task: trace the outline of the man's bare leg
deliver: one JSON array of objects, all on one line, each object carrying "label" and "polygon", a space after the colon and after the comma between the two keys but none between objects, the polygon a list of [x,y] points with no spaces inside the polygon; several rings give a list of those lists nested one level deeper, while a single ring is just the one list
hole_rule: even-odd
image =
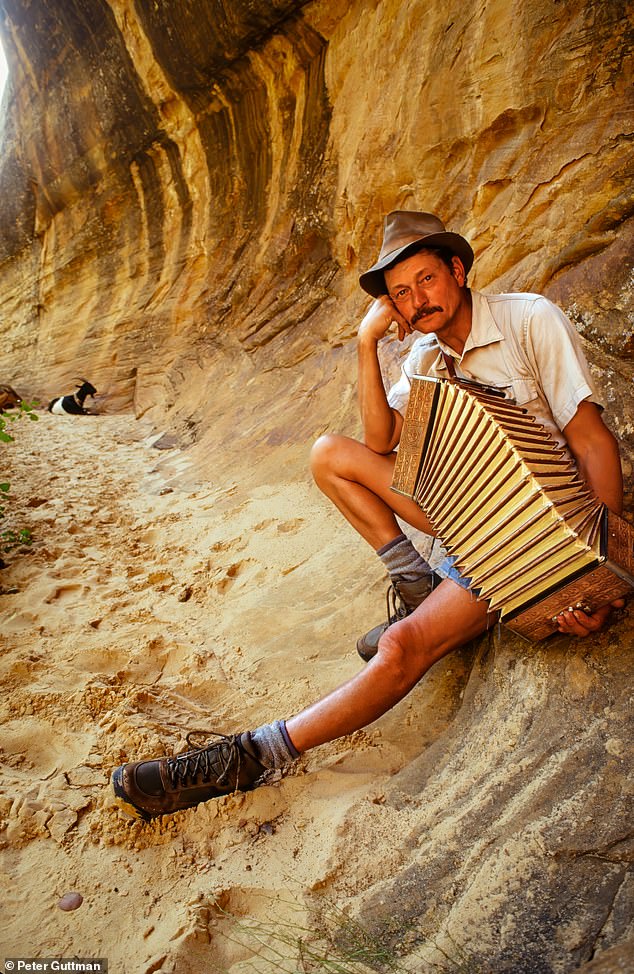
[{"label": "man's bare leg", "polygon": [[296,750],[301,752],[348,734],[369,724],[387,712],[409,692],[436,661],[482,633],[494,623],[496,617],[489,613],[487,601],[477,601],[471,593],[450,580],[445,580],[411,615],[389,627],[380,640],[376,657],[351,679],[319,701],[286,721],[286,729]]},{"label": "man's bare leg", "polygon": [[429,594],[434,584],[432,569],[411,540],[401,531],[396,516],[429,535],[433,535],[433,529],[418,504],[391,489],[396,453],[378,454],[360,442],[340,435],[326,435],[317,440],[310,457],[315,481],[353,527],[375,549],[390,577],[393,597],[389,616],[358,637],[356,650],[365,662],[376,656],[379,639],[392,622],[418,607]]},{"label": "man's bare leg", "polygon": [[[380,625],[371,649],[377,655],[357,676],[289,720],[279,720],[208,745],[180,755],[125,764],[113,770],[112,781],[116,801],[130,814],[145,819],[182,809],[238,789],[249,790],[268,769],[286,766],[303,751],[364,727],[389,710],[408,693],[435,661],[486,629],[488,618],[485,604],[478,603],[470,594],[451,581],[443,581],[431,595],[425,587],[426,600],[407,617],[388,627]],[[327,436],[318,441],[312,455],[316,481],[354,527],[376,549],[391,545],[401,532],[395,514],[424,531],[432,531],[418,504],[390,490],[395,457],[376,454],[360,443],[342,436]]]},{"label": "man's bare leg", "polygon": [[311,454],[311,466],[316,483],[341,512],[346,519],[369,544],[376,550],[390,542],[400,531],[395,515],[419,530],[432,535],[433,530],[420,507],[413,501],[391,490],[391,484],[396,454],[380,455],[357,441],[347,437],[329,434],[316,441]]},{"label": "man's bare leg", "polygon": [[383,715],[405,696],[437,660],[484,631],[495,619],[487,613],[487,604],[447,579],[408,617],[392,625],[381,638],[377,655],[359,674],[294,717],[209,743],[204,747],[183,754],[122,765],[113,772],[112,781],[116,801],[129,815],[146,819],[192,806],[207,800],[254,787],[268,769],[285,767],[301,752],[364,727]]}]

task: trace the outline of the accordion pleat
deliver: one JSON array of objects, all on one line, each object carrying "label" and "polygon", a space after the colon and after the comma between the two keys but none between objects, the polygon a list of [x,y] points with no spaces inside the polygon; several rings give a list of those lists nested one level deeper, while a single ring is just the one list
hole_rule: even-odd
[{"label": "accordion pleat", "polygon": [[578,478],[574,467],[546,429],[512,401],[503,399],[476,385],[420,378],[411,393],[420,397],[414,409],[428,417],[423,430],[419,425],[416,435],[424,439],[412,496],[421,506],[448,552],[457,557],[456,565],[490,603],[491,610],[500,610],[504,618],[540,596],[542,592],[598,562],[603,506]]}]

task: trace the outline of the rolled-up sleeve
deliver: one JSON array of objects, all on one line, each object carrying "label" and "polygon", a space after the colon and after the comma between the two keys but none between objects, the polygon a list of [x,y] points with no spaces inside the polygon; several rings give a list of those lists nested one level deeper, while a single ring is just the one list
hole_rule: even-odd
[{"label": "rolled-up sleeve", "polygon": [[406,370],[407,363],[407,359],[401,369],[401,374],[397,382],[390,389],[388,395],[388,404],[404,416],[406,410],[411,388],[411,382],[408,374]]},{"label": "rolled-up sleeve", "polygon": [[525,332],[525,346],[530,357],[533,361],[552,414],[559,429],[563,430],[574,416],[580,403],[588,398],[603,410],[604,404],[596,390],[574,326],[560,309],[546,298],[541,297],[533,302],[524,322]]}]

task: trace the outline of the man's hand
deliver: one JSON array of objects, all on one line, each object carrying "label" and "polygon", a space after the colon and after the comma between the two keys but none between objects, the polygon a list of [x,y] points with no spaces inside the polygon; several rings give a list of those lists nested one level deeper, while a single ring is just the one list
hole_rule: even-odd
[{"label": "man's hand", "polygon": [[625,604],[625,600],[617,599],[610,604],[602,607],[589,614],[579,609],[565,609],[555,617],[559,632],[584,638],[602,629],[607,621],[613,608],[622,608]]},{"label": "man's hand", "polygon": [[388,295],[382,295],[373,302],[360,325],[358,333],[360,339],[365,338],[371,339],[378,343],[387,333],[394,322],[398,325],[398,338],[401,342],[407,335],[412,333],[412,329],[406,320],[397,309]]}]

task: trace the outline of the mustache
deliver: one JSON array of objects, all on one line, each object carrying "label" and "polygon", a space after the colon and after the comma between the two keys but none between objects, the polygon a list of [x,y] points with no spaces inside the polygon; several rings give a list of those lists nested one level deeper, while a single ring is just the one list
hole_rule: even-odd
[{"label": "mustache", "polygon": [[438,306],[430,306],[432,307],[419,308],[412,316],[410,323],[412,325],[416,324],[422,318],[428,316],[433,313],[442,312],[442,307]]}]

